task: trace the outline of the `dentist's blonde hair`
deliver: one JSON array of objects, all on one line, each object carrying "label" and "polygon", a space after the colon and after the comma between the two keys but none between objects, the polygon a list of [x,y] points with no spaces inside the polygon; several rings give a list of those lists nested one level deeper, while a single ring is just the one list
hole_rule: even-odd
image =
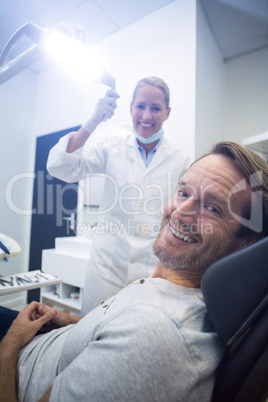
[{"label": "dentist's blonde hair", "polygon": [[151,85],[156,87],[162,90],[164,94],[165,100],[166,108],[169,109],[170,95],[169,87],[167,85],[163,80],[159,78],[154,76],[150,76],[142,79],[138,82],[134,90],[131,104],[133,104],[134,101],[136,96],[137,90],[141,87],[145,85]]}]

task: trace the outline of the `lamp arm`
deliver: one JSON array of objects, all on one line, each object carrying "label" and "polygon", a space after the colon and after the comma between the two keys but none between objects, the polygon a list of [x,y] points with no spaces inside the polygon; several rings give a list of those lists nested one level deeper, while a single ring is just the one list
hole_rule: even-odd
[{"label": "lamp arm", "polygon": [[45,30],[42,28],[30,22],[28,22],[19,28],[10,38],[4,47],[0,57],[0,66],[3,66],[11,50],[16,43],[21,37],[26,36],[28,37],[38,44],[42,41],[43,35],[45,34]]}]

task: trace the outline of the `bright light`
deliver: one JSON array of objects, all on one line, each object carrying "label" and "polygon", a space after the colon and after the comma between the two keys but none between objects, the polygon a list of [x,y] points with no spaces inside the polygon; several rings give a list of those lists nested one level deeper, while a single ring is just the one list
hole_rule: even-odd
[{"label": "bright light", "polygon": [[51,58],[57,62],[60,66],[73,75],[77,79],[85,81],[97,81],[104,68],[104,61],[98,53],[94,50],[85,46],[81,41],[74,39],[62,34],[50,30],[45,37],[45,49]]}]

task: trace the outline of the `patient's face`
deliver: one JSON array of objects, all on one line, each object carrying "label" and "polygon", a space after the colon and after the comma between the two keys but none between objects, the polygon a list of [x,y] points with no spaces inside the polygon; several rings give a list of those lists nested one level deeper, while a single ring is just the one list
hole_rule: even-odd
[{"label": "patient's face", "polygon": [[[240,227],[240,223],[237,219],[237,215],[241,217],[250,204],[251,189],[245,182],[244,177],[227,157],[216,155],[210,155],[193,164],[180,181],[175,195],[165,207],[161,230],[154,244],[154,252],[165,266],[176,270],[189,279],[200,281],[202,274],[209,265],[220,258],[245,246],[245,239],[236,237],[236,233]],[[234,191],[239,182],[241,185],[238,191]]]}]

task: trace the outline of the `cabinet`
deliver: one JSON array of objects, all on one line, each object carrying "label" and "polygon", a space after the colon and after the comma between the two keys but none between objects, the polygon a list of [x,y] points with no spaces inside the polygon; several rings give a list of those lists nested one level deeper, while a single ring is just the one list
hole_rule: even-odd
[{"label": "cabinet", "polygon": [[83,237],[74,236],[70,237],[61,237],[55,239],[55,249],[47,249],[42,251],[42,264],[41,262],[42,271],[49,272],[54,275],[61,278],[62,282],[59,284],[49,286],[41,290],[40,297],[40,302],[67,312],[80,315],[81,309],[81,304],[88,262],[92,241]]}]

